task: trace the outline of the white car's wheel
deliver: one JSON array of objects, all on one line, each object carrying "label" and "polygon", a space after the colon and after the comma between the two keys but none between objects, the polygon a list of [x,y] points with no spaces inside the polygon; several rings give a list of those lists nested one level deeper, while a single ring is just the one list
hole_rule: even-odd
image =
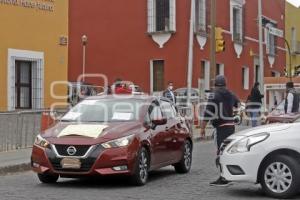
[{"label": "white car's wheel", "polygon": [[261,176],[261,184],[264,191],[270,196],[277,198],[289,198],[295,195],[298,191],[300,184],[300,180],[299,182],[300,176],[299,167],[300,167],[299,163],[294,159],[288,156],[284,155],[277,155],[265,162],[262,169],[260,176]]}]

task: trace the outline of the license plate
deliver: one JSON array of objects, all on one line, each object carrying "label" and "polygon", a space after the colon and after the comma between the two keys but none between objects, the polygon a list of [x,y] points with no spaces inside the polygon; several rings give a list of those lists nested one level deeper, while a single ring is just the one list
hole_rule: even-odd
[{"label": "license plate", "polygon": [[79,159],[73,158],[63,158],[61,161],[61,167],[64,169],[80,169],[81,167],[81,161]]}]

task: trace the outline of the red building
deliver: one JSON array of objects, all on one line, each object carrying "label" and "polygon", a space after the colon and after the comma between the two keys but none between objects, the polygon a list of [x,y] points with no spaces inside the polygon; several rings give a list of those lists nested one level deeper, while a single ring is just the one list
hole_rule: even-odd
[{"label": "red building", "polygon": [[[191,0],[133,0],[129,1],[111,0],[107,1],[101,0],[71,0],[70,5],[70,23],[69,30],[70,34],[69,55],[69,81],[75,81],[82,72],[83,55],[81,36],[88,35],[88,43],[86,49],[86,73],[101,73],[107,75],[110,83],[119,78],[132,81],[140,86],[147,92],[152,92],[163,90],[170,79],[174,82],[175,87],[185,87],[187,82],[189,27]],[[223,0],[217,2],[217,26],[224,30],[223,35],[226,41],[226,52],[218,53],[216,57],[217,64],[216,73],[225,74],[228,80],[228,86],[244,100],[248,94],[254,82],[262,78],[259,72],[258,45],[258,27],[257,23],[258,9],[258,3],[254,0]],[[285,51],[284,40],[269,34],[268,27],[272,26],[284,31],[285,11],[285,0],[263,0],[264,54],[265,76],[282,76],[285,63]],[[195,8],[193,78],[193,87],[199,87],[203,90],[209,88],[209,75],[210,71],[209,60],[209,36],[210,0],[196,0]],[[90,80],[96,84],[99,84],[94,80]]]}]

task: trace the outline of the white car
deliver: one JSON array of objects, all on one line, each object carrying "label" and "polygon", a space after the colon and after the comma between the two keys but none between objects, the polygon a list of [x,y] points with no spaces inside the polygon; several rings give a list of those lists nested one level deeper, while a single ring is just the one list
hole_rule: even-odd
[{"label": "white car", "polygon": [[300,190],[300,123],[288,124],[275,124],[258,127],[238,132],[225,140],[220,149],[220,158],[219,163],[222,177],[229,181],[236,182],[247,182],[260,184],[267,195],[277,198],[289,198],[297,194]]}]

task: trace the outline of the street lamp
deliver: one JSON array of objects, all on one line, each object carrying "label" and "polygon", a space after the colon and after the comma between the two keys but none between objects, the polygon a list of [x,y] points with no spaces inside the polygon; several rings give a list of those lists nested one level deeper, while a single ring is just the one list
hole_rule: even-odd
[{"label": "street lamp", "polygon": [[81,39],[82,43],[83,53],[82,59],[83,57],[82,70],[83,82],[85,82],[85,75],[86,59],[86,48],[88,41],[88,37],[85,35],[83,35]]}]

